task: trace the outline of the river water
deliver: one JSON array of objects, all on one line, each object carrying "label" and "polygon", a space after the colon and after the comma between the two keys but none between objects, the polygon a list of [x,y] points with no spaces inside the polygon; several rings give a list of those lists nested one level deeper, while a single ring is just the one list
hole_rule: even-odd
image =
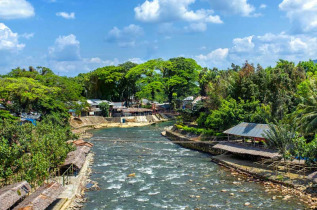
[{"label": "river water", "polygon": [[[88,201],[84,205],[83,209],[152,209],[246,209],[250,208],[267,209],[301,209],[305,207],[295,197],[286,201],[280,199],[272,200],[272,194],[266,193],[263,186],[234,176],[228,171],[210,161],[210,155],[187,149],[171,143],[160,134],[164,127],[171,123],[163,123],[144,127],[102,129],[93,131],[94,136],[91,140],[94,145],[93,150],[95,157],[91,179],[98,182],[101,189],[97,191],[91,191],[86,194]],[[139,142],[114,142],[110,140],[135,140]],[[134,172],[136,177],[127,177]],[[247,207],[243,205],[247,202],[251,204]]]}]

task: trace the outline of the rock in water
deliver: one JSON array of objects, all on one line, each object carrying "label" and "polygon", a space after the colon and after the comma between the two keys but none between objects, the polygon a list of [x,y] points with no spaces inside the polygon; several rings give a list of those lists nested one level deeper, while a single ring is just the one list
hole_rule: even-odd
[{"label": "rock in water", "polygon": [[132,173],[127,176],[129,177],[135,177],[137,175],[134,173]]}]

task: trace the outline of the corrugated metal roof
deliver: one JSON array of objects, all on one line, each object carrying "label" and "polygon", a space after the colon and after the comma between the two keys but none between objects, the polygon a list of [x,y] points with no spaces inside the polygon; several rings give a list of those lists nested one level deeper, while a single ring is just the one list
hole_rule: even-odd
[{"label": "corrugated metal roof", "polygon": [[152,112],[152,110],[151,109],[141,108],[126,108],[128,109],[123,109],[122,112],[126,113],[130,113],[139,112],[137,113],[142,112]]},{"label": "corrugated metal roof", "polygon": [[243,122],[223,132],[226,134],[241,136],[247,137],[251,137],[264,138],[264,131],[268,131],[269,130],[269,126],[268,124],[264,124],[248,123]]},{"label": "corrugated metal roof", "polygon": [[190,96],[186,97],[183,101],[193,101],[194,100],[194,96]]}]

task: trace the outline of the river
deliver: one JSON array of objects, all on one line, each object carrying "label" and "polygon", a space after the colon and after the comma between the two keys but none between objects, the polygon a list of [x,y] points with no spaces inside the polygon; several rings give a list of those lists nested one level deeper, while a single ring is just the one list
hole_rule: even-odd
[{"label": "river", "polygon": [[[96,191],[87,192],[86,196],[88,200],[84,205],[83,209],[151,209],[244,209],[248,208],[271,209],[302,209],[306,207],[294,198],[285,201],[279,198],[275,200],[271,199],[273,195],[267,193],[262,185],[234,176],[228,171],[210,161],[210,155],[187,149],[171,143],[160,134],[164,127],[171,123],[163,123],[144,127],[103,129],[91,131],[95,135],[91,140],[94,145],[93,150],[95,157],[91,179],[98,182],[101,189]],[[139,142],[113,142],[108,140],[135,140]],[[136,177],[127,177],[134,172]],[[250,203],[249,207],[244,206],[246,202]]]}]

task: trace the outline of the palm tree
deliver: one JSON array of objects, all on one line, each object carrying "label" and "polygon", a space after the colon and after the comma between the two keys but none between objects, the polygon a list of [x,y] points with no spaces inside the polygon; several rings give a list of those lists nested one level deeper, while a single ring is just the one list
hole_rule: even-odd
[{"label": "palm tree", "polygon": [[267,140],[266,144],[269,148],[278,150],[278,151],[282,156],[285,161],[289,156],[289,150],[290,150],[293,143],[292,139],[294,138],[295,134],[295,130],[292,125],[287,125],[279,123],[275,125],[273,124],[269,124],[269,130],[264,132],[264,136]]},{"label": "palm tree", "polygon": [[307,93],[303,94],[300,97],[302,102],[299,104],[296,113],[297,114],[296,121],[298,127],[302,132],[307,134],[312,133],[316,133],[317,129],[317,99],[316,84],[314,80],[309,82],[308,87]]}]

